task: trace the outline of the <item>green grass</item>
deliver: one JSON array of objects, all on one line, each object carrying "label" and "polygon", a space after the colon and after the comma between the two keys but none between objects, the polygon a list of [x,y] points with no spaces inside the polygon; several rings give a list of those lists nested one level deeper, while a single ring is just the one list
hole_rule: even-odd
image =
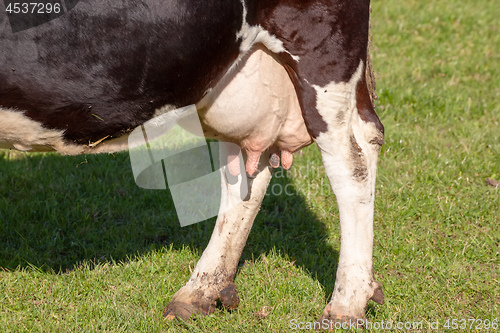
[{"label": "green grass", "polygon": [[[279,172],[273,181],[275,192],[286,186],[293,195],[267,195],[244,251],[236,279],[241,299],[240,308],[230,313],[219,308],[214,315],[198,319],[190,324],[161,322],[161,312],[177,289],[184,285],[209,239],[214,220],[181,228],[176,218],[169,191],[143,191],[134,185],[128,155],[62,157],[54,154],[25,154],[0,152],[0,332],[67,332],[71,331],[142,332],[172,331],[271,332],[289,331],[290,320],[313,321],[320,315],[332,291],[339,248],[338,210],[324,174],[316,147],[309,147],[295,158],[294,168],[288,173]],[[376,204],[374,260],[376,278],[383,283],[387,302],[381,306],[370,303],[366,316],[373,322],[423,322],[423,330],[428,330],[428,323],[439,320],[441,332],[446,319],[500,319],[500,190],[486,184],[485,178],[500,180],[500,9],[494,1],[397,1],[373,2],[373,61],[377,72],[378,112],[386,128],[386,142],[380,155]]]}]

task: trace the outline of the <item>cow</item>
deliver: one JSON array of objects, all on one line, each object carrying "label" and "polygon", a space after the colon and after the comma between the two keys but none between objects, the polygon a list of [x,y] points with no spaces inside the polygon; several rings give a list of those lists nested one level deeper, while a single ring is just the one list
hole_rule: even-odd
[{"label": "cow", "polygon": [[[13,25],[9,17],[0,13],[0,147],[28,151],[57,151],[66,155],[120,151],[127,148],[127,136],[133,129],[158,116],[187,105],[195,104],[205,136],[238,145],[243,150],[249,195],[234,207],[219,214],[210,241],[185,286],[178,290],[163,312],[164,318],[188,320],[192,315],[213,313],[218,300],[228,309],[237,308],[239,300],[234,280],[239,259],[275,168],[281,166],[287,170],[292,166],[293,153],[314,142],[319,148],[327,175],[337,200],[341,227],[340,254],[333,293],[319,320],[340,321],[363,318],[369,299],[383,305],[384,297],[381,284],[375,280],[372,259],[375,181],[378,155],[384,140],[384,128],[373,108],[368,51],[370,8],[369,0],[127,0],[119,2],[96,0],[67,1],[61,2],[65,14],[25,28]],[[228,199],[224,192],[227,177],[222,177],[222,207]],[[233,166],[231,173],[238,174],[238,168]]]}]

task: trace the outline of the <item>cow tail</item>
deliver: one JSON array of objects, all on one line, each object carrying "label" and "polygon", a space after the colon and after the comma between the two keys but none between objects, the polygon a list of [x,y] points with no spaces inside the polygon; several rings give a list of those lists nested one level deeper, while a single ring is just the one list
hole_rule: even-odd
[{"label": "cow tail", "polygon": [[[376,87],[375,74],[373,70],[373,66],[371,58],[370,52],[372,48],[372,39],[371,18],[370,14],[369,35],[367,46],[367,54],[366,65],[365,76],[368,89],[371,98],[372,104],[375,108],[375,101],[378,100],[378,96],[376,92]],[[370,13],[372,11],[370,6]]]}]

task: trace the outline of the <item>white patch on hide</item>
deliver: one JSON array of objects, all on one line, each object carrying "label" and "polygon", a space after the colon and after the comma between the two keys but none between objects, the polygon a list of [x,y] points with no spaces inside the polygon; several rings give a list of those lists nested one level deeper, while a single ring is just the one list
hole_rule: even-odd
[{"label": "white patch on hide", "polygon": [[25,116],[23,112],[4,109],[0,109],[0,149],[14,149],[27,152],[43,152],[56,151],[64,155],[76,155],[86,153],[111,153],[128,149],[127,140],[127,135],[117,138],[104,141],[94,145],[91,141],[88,145],[67,144],[63,138],[64,131],[44,128],[41,124]]},{"label": "white patch on hide", "polygon": [[299,61],[299,57],[291,54],[284,48],[283,42],[274,36],[272,36],[269,32],[259,25],[255,26],[250,26],[246,20],[247,14],[247,9],[244,1],[241,0],[243,8],[243,20],[242,26],[236,37],[237,40],[241,39],[242,41],[240,47],[241,54],[245,54],[252,49],[253,46],[258,43],[262,43],[266,48],[272,52],[277,54],[283,52],[290,54],[294,60]]},{"label": "white patch on hide", "polygon": [[[65,145],[63,141],[63,130],[53,130],[44,128],[40,123],[34,121],[27,117],[21,112],[4,109],[0,109],[0,148],[15,149],[23,151],[50,151],[57,150],[57,148],[62,149]],[[78,154],[78,147],[68,147],[68,154]]]},{"label": "white patch on hide", "polygon": [[166,113],[174,110],[179,108],[173,105],[168,104],[164,106],[155,110],[155,112],[153,116],[153,118],[155,118],[162,115]]}]

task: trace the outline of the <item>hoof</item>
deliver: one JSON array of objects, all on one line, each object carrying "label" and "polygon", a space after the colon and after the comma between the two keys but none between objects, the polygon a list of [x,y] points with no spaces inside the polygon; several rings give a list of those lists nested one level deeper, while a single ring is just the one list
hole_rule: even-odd
[{"label": "hoof", "polygon": [[382,287],[380,283],[376,282],[377,285],[376,286],[372,296],[370,299],[379,304],[382,305],[384,304],[384,300],[385,298],[384,293]]},{"label": "hoof", "polygon": [[211,314],[215,311],[218,299],[226,309],[233,310],[239,305],[239,299],[237,289],[235,283],[230,283],[216,295],[211,297],[206,295],[201,291],[190,292],[184,287],[177,292],[171,302],[167,305],[163,311],[163,318],[169,321],[176,319],[187,321],[194,315],[207,315]]},{"label": "hoof", "polygon": [[321,332],[325,331],[348,330],[355,330],[362,329],[363,327],[364,320],[362,319],[349,316],[344,316],[340,315],[334,318],[330,317],[322,317],[317,321],[315,326],[317,331],[321,331]]},{"label": "hoof", "polygon": [[235,283],[231,283],[221,291],[219,299],[222,304],[225,308],[229,310],[233,310],[237,308],[239,304],[239,298],[237,289]]},{"label": "hoof", "polygon": [[316,326],[318,331],[327,331],[342,330],[357,329],[362,328],[362,324],[364,323],[364,315],[360,314],[354,315],[346,314],[346,312],[340,311],[336,311],[332,310],[332,306],[328,304],[323,313],[316,323],[315,328]]},{"label": "hoof", "polygon": [[185,321],[189,321],[192,315],[197,315],[201,314],[206,315],[213,313],[215,310],[216,303],[214,300],[213,304],[187,303],[182,301],[174,300],[167,305],[163,311],[163,318],[169,321],[176,319],[179,319]]},{"label": "hoof", "polygon": [[[316,323],[315,327],[319,327],[319,331],[349,330],[363,329],[365,322],[365,309],[368,301],[364,302],[365,306],[359,306],[357,307],[353,306],[349,308],[339,305],[332,301],[332,302],[327,305],[321,316]],[[374,282],[372,296],[368,299],[374,301],[380,304],[384,304],[384,295],[381,284],[377,282]]]}]

